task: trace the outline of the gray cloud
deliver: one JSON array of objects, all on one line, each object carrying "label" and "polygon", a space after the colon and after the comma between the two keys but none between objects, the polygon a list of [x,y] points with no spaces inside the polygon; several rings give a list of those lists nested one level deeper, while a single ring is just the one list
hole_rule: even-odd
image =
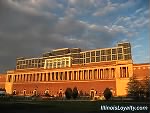
[{"label": "gray cloud", "polygon": [[[102,0],[84,0],[86,1],[78,0],[74,0],[64,1],[68,3],[62,3],[55,0],[0,0],[0,72],[3,72],[9,69],[15,69],[15,61],[16,57],[24,56],[27,57],[39,57],[44,52],[49,51],[56,48],[70,47],[77,47],[89,49],[94,48],[108,47],[112,45],[116,40],[119,40],[119,35],[124,35],[126,38],[128,34],[126,27],[119,25],[115,25],[111,27],[107,23],[105,26],[94,23],[86,22],[80,18],[77,18],[76,15],[80,16],[84,14],[90,14],[88,13],[94,14],[91,12],[101,6],[105,6],[106,2],[103,3]],[[120,7],[125,7],[124,5]],[[114,6],[114,4],[110,4]]]}]

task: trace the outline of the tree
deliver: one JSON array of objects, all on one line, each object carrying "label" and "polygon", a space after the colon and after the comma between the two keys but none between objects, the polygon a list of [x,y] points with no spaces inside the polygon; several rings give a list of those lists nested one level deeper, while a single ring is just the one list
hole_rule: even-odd
[{"label": "tree", "polygon": [[72,94],[72,96],[75,100],[78,96],[78,91],[77,87],[74,87]]},{"label": "tree", "polygon": [[71,88],[67,88],[65,92],[65,95],[67,99],[70,99],[72,96],[72,89]]},{"label": "tree", "polygon": [[82,96],[84,95],[82,90],[81,89],[79,95]]},{"label": "tree", "polygon": [[112,93],[110,89],[108,88],[107,87],[104,91],[104,93],[103,93],[106,100],[108,100],[112,97]]},{"label": "tree", "polygon": [[132,77],[131,77],[128,83],[128,96],[137,97],[139,97],[141,95],[142,91],[142,85],[137,79],[135,75]]},{"label": "tree", "polygon": [[146,76],[143,81],[144,94],[146,98],[149,98],[150,92],[150,81],[149,76]]}]

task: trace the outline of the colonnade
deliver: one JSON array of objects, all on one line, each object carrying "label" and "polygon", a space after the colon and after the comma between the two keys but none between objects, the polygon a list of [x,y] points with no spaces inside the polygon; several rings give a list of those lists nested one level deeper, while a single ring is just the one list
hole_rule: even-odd
[{"label": "colonnade", "polygon": [[[56,81],[69,80],[73,81],[92,80],[96,80],[111,79],[115,78],[117,76],[116,73],[116,68],[103,68],[97,69],[97,68],[95,69],[89,69],[75,70],[71,70],[55,71],[40,72],[36,72],[17,74],[10,75],[8,74],[7,78],[7,82],[41,82]],[[118,77],[122,78],[129,77],[128,71],[128,67],[120,67],[120,76]]]}]

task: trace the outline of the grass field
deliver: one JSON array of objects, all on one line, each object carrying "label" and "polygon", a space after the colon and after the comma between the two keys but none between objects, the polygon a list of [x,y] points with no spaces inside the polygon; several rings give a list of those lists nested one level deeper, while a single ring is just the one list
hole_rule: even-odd
[{"label": "grass field", "polygon": [[[15,102],[0,102],[0,111],[3,111],[0,113],[67,113],[65,112],[70,113],[101,113],[100,106],[103,105],[117,105],[121,106],[121,105],[125,106],[130,105],[137,106],[137,105],[141,106],[145,106],[145,105],[149,106],[149,103],[139,102],[141,103],[133,102],[119,102],[107,101],[109,102],[103,101],[73,101],[69,100],[71,101],[33,101]],[[148,113],[148,111],[130,111],[133,113]],[[110,112],[113,113],[118,111],[102,111],[106,113]],[[129,113],[129,111],[127,111],[123,113]],[[119,112],[121,113],[123,111]]]}]

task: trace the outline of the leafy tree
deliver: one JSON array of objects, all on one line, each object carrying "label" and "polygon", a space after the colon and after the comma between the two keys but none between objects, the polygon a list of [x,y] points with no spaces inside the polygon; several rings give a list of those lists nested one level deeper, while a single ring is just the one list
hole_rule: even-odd
[{"label": "leafy tree", "polygon": [[138,81],[135,75],[132,77],[131,77],[129,82],[128,83],[128,96],[139,97],[141,95],[142,91],[143,87],[142,89],[142,84]]},{"label": "leafy tree", "polygon": [[71,88],[67,88],[65,92],[65,95],[67,99],[70,99],[72,96],[72,89]]},{"label": "leafy tree", "polygon": [[82,90],[80,90],[80,96],[83,96],[84,95]]},{"label": "leafy tree", "polygon": [[146,98],[149,98],[150,92],[150,81],[149,76],[146,76],[143,81],[143,84],[144,94]]},{"label": "leafy tree", "polygon": [[75,100],[78,96],[78,91],[77,87],[74,87],[72,94],[72,96]]},{"label": "leafy tree", "polygon": [[112,93],[110,89],[108,88],[107,87],[104,91],[104,93],[103,93],[106,100],[108,100],[112,97]]}]

